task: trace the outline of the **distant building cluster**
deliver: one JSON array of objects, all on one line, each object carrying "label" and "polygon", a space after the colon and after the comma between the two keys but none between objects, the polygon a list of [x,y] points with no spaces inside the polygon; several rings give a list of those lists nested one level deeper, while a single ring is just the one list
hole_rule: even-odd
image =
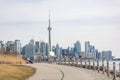
[{"label": "distant building cluster", "polygon": [[[29,58],[33,60],[40,56],[42,56],[47,57],[49,53],[49,44],[44,42],[45,41],[34,41],[34,39],[31,39],[29,43],[22,47],[21,44],[20,40],[10,41],[5,42],[7,43],[3,43],[3,41],[0,41],[0,53],[11,53],[24,56],[25,58]],[[100,52],[99,50],[95,48],[96,47],[92,45],[91,46],[90,41],[86,41],[85,44],[85,51],[81,51],[81,43],[78,41],[77,40],[74,44],[74,47],[69,47],[66,49],[65,49],[61,47],[60,47],[58,43],[54,46],[52,46],[52,50],[55,54],[55,57],[61,57],[66,56],[77,57],[83,59],[91,59],[102,60],[100,59],[105,60],[109,60],[113,58],[112,55],[112,51],[104,51]]]},{"label": "distant building cluster", "polygon": [[36,58],[34,57],[40,56],[40,55],[45,57],[46,56],[47,56],[49,51],[49,47],[48,43],[46,43],[43,41],[34,41],[34,39],[31,39],[29,43],[25,45],[22,49],[22,53],[21,53],[24,57],[29,58],[33,60]]},{"label": "distant building cluster", "polygon": [[96,47],[92,45],[91,46],[90,41],[85,41],[85,51],[81,51],[81,45],[79,41],[77,41],[74,43],[74,47],[70,47],[72,48],[68,47],[67,49],[64,49],[57,44],[55,47],[54,45],[52,50],[56,53],[54,54],[58,57],[63,56],[69,55],[67,56],[78,57],[84,59],[89,59],[104,60],[111,60],[113,58],[112,53],[112,51],[103,51],[101,52],[97,50],[99,49],[94,48]]},{"label": "distant building cluster", "polygon": [[85,44],[85,52],[89,58],[96,59],[100,59],[100,55],[101,53],[97,50],[99,49],[95,49],[95,46],[89,44],[91,43],[88,41],[86,41]]},{"label": "distant building cluster", "polygon": [[94,48],[96,47],[92,45],[90,45],[90,41],[86,41],[85,44],[85,52],[88,56],[88,57],[92,59],[96,59],[109,60],[113,58],[112,55],[112,51],[105,51],[99,52],[98,49]]},{"label": "distant building cluster", "polygon": [[8,41],[5,43],[2,42],[4,41],[0,41],[0,53],[7,53],[5,54],[10,53],[11,53],[19,55],[21,54],[21,44],[20,40],[16,40],[14,41]]}]

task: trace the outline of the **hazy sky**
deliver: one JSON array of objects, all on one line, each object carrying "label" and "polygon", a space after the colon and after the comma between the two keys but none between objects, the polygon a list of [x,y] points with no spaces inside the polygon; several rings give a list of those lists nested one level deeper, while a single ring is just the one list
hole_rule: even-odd
[{"label": "hazy sky", "polygon": [[84,50],[84,42],[86,41],[90,41],[92,45],[96,45],[94,46],[101,51],[102,50],[111,50],[113,51],[113,55],[117,57],[120,57],[120,6],[120,0],[0,0],[0,40],[7,41],[7,40],[11,40],[20,39],[23,45],[28,43],[32,36],[34,36],[35,40],[43,40],[48,43],[48,33],[47,29],[48,25],[48,19],[49,9],[51,12],[51,19],[52,35],[52,44],[54,45],[58,42],[61,46],[65,48],[68,46],[73,46],[73,43],[77,41],[78,40],[80,41],[82,46],[82,50]]}]

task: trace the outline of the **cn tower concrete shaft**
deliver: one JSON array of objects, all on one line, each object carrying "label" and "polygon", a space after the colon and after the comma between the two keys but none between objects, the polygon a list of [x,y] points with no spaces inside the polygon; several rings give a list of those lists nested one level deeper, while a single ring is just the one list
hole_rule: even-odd
[{"label": "cn tower concrete shaft", "polygon": [[[50,12],[49,14],[49,23],[48,30],[49,38],[48,36],[49,42],[49,52],[51,52],[51,29],[52,31],[50,20]],[[49,57],[49,54],[48,55]]]}]

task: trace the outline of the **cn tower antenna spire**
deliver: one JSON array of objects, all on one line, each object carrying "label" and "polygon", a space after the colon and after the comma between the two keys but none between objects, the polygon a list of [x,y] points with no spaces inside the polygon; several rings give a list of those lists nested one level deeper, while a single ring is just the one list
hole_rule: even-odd
[{"label": "cn tower antenna spire", "polygon": [[50,10],[49,12],[49,27],[51,27],[51,24],[50,21],[51,23],[50,18]]}]

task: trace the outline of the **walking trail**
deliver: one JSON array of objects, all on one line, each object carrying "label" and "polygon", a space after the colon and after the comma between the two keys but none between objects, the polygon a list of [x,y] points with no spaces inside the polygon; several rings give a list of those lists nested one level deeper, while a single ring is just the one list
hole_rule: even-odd
[{"label": "walking trail", "polygon": [[91,70],[81,68],[69,66],[59,65],[54,64],[40,63],[37,63],[33,64],[28,64],[28,66],[31,66],[37,69],[35,74],[27,80],[111,80],[113,79],[109,79],[106,75],[104,75],[101,73],[97,73],[97,70],[96,72]]}]

